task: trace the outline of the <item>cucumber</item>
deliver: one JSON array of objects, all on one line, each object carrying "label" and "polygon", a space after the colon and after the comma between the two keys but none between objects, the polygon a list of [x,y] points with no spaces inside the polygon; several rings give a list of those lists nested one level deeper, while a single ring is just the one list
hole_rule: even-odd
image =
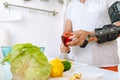
[{"label": "cucumber", "polygon": [[71,63],[68,61],[62,61],[62,62],[64,66],[64,72],[70,70],[71,68]]}]

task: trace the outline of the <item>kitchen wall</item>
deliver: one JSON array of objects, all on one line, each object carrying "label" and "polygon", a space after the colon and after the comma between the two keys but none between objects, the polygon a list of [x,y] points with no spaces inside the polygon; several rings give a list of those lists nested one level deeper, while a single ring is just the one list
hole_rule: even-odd
[{"label": "kitchen wall", "polygon": [[[32,0],[28,2],[24,2],[23,0],[1,0],[0,3],[0,10],[3,9],[3,11],[13,13],[11,14],[16,15],[16,13],[13,12],[14,10],[18,12],[21,13],[21,19],[19,18],[15,20],[16,19],[9,21],[11,20],[7,21],[1,20],[0,23],[0,29],[7,30],[9,31],[10,42],[11,43],[7,45],[13,45],[19,43],[31,43],[38,46],[43,46],[47,49],[45,49],[45,54],[48,56],[55,57],[59,56],[60,51],[59,50],[59,46],[61,42],[60,38],[61,32],[62,34],[63,24],[63,11],[64,11],[66,6],[61,5],[63,4],[58,3],[58,0],[49,0],[49,2],[42,2],[39,0]],[[10,8],[6,10],[3,5],[2,3],[6,1],[10,3],[19,5],[32,7],[45,9],[50,10],[55,10],[59,13],[55,16],[52,15],[52,14],[44,12],[32,10],[19,8],[15,7],[10,7]],[[119,48],[118,51],[120,55],[120,39],[118,39],[118,46]],[[20,14],[19,15],[18,13],[16,17],[20,17]],[[67,2],[67,0],[63,0],[66,2]]]},{"label": "kitchen wall", "polygon": [[[61,4],[56,0],[49,0],[49,2],[42,2],[39,0],[33,0],[26,2],[25,2],[22,0],[6,0],[8,2],[12,4],[16,4],[19,5],[32,7],[37,8],[49,10],[55,10],[59,13],[55,16],[52,15],[52,14],[44,12],[32,10],[26,9],[15,7],[11,7],[8,9],[7,10],[9,12],[16,15],[17,14],[12,12],[14,11],[21,12],[21,19],[11,20],[2,21],[1,19],[0,24],[0,29],[7,30],[9,31],[10,39],[10,45],[13,45],[19,43],[31,43],[38,46],[43,46],[47,49],[45,49],[45,54],[48,56],[55,57],[59,56],[60,51],[59,50],[59,46],[61,42],[60,37],[62,31],[63,23],[63,5]],[[4,0],[1,0],[0,3],[1,8],[5,11],[6,11],[4,8],[2,3],[6,1]],[[19,15],[15,17],[20,17],[20,13]]]}]

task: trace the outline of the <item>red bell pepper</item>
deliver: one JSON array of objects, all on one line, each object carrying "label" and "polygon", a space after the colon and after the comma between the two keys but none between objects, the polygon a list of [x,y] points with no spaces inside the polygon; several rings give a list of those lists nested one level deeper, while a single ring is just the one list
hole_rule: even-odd
[{"label": "red bell pepper", "polygon": [[62,41],[65,46],[67,46],[66,43],[72,41],[72,39],[68,38],[74,34],[70,33],[64,33],[61,38],[62,38]]}]

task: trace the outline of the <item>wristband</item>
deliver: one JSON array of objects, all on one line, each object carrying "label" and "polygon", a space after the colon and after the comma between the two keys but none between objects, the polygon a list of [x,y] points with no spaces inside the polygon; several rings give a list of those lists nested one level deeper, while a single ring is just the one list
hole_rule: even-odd
[{"label": "wristband", "polygon": [[88,42],[89,34],[84,41],[84,43],[79,47],[84,48],[87,46]]}]

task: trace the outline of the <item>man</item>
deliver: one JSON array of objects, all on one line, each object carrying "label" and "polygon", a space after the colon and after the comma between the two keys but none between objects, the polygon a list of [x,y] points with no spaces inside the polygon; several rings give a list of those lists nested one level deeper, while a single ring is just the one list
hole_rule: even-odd
[{"label": "man", "polygon": [[[105,25],[111,24],[111,25],[120,26],[120,22],[119,21],[115,22],[112,25],[111,23],[110,17],[108,13],[108,10],[111,5],[117,1],[118,0],[72,0],[68,7],[66,15],[67,16],[66,23],[64,29],[63,34],[66,33],[71,33],[74,35],[69,38],[73,40],[72,41],[67,43],[66,42],[67,46],[66,46],[62,43],[60,47],[61,51],[62,52],[66,53],[69,52],[70,48],[70,46],[74,46],[72,47],[71,48],[71,53],[69,54],[73,54],[73,60],[76,61],[84,63],[95,66],[111,70],[116,71],[117,71],[117,66],[119,62],[117,51],[117,42],[116,40],[106,41],[102,43],[101,43],[100,39],[101,40],[102,38],[96,36],[92,36],[88,38],[88,44],[84,43],[86,39],[87,36],[91,34],[95,34],[98,32],[94,31],[97,29],[95,28],[100,28],[104,26]],[[81,47],[85,47],[86,48],[81,48]],[[100,41],[100,44],[97,43],[99,43]]]}]

